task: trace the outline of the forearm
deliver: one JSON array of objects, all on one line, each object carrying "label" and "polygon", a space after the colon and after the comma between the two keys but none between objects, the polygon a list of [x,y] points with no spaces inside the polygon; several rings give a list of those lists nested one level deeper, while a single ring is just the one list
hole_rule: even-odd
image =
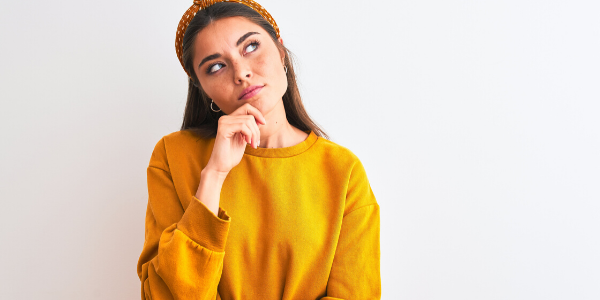
[{"label": "forearm", "polygon": [[221,188],[222,190],[223,183],[228,173],[223,173],[209,169],[204,168],[201,172],[201,177],[197,192],[195,196],[205,205],[217,216],[218,216]]}]

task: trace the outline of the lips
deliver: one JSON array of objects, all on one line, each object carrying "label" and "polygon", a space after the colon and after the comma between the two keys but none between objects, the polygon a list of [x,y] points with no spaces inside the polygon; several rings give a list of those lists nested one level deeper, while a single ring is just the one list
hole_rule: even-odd
[{"label": "lips", "polygon": [[241,93],[239,98],[238,99],[238,100],[242,100],[250,98],[258,93],[264,86],[257,85],[253,85],[248,87]]}]

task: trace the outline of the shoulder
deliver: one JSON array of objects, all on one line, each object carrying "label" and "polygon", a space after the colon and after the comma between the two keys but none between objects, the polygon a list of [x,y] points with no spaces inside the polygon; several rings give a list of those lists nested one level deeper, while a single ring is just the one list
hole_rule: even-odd
[{"label": "shoulder", "polygon": [[203,138],[188,130],[181,130],[179,131],[173,132],[163,136],[155,145],[151,155],[149,166],[159,168],[169,172],[170,168],[169,164],[170,158],[174,158],[183,156],[187,153],[193,153],[200,150],[202,146],[208,144],[211,140]]},{"label": "shoulder", "polygon": [[323,138],[319,138],[319,151],[322,157],[322,163],[328,165],[332,172],[343,176],[345,182],[351,184],[352,181],[356,180],[363,181],[367,181],[365,168],[360,159],[354,152],[347,147]]},{"label": "shoulder", "polygon": [[370,185],[366,170],[360,159],[353,151],[346,147],[326,139],[320,139],[320,146],[322,151],[326,156],[332,170],[331,178],[342,176],[340,184],[345,188],[346,195],[344,215],[345,215],[359,208],[365,207],[370,205],[377,204],[376,199]]},{"label": "shoulder", "polygon": [[327,139],[320,137],[318,139],[319,150],[327,157],[328,161],[332,163],[350,171],[355,164],[360,163],[359,157],[352,151],[347,147]]},{"label": "shoulder", "polygon": [[328,151],[333,156],[335,160],[340,162],[348,173],[348,181],[356,180],[365,182],[367,180],[365,168],[360,159],[353,151],[346,147],[338,144],[334,142],[327,140],[325,144]]}]

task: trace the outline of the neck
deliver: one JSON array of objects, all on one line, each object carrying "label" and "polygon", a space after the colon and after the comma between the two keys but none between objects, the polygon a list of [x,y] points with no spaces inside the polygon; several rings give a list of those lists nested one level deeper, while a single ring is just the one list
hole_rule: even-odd
[{"label": "neck", "polygon": [[267,125],[259,126],[260,134],[260,143],[259,147],[264,148],[281,148],[293,146],[305,140],[308,135],[301,130],[293,126],[288,122],[282,100],[278,105],[272,109],[269,113],[264,116],[267,121]]}]

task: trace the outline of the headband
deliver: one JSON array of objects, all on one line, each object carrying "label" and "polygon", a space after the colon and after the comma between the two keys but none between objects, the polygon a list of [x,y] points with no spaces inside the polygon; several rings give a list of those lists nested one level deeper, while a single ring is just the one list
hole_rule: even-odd
[{"label": "headband", "polygon": [[218,2],[234,2],[241,3],[251,8],[257,12],[272,25],[278,38],[280,37],[279,29],[275,21],[265,9],[253,0],[194,0],[192,5],[185,13],[182,17],[177,28],[176,40],[175,43],[177,56],[182,66],[191,79],[191,75],[185,69],[182,57],[183,49],[182,51],[183,46],[182,42],[184,34],[190,22],[199,10],[204,9]]}]

